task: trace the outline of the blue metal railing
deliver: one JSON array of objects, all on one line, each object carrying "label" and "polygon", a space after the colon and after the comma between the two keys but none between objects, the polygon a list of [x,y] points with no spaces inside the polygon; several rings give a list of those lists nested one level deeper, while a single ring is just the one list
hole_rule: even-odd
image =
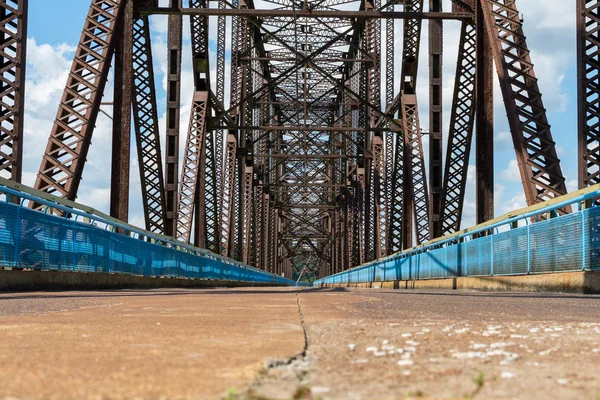
[{"label": "blue metal railing", "polygon": [[[0,266],[44,270],[117,273],[157,277],[168,277],[295,285],[294,281],[266,272],[193,246],[122,223],[113,219],[62,204],[15,189],[0,185],[0,194],[4,194],[5,200],[0,202]],[[46,212],[33,210],[23,205],[27,200],[45,206]],[[21,200],[17,205],[9,202],[10,198]],[[53,215],[52,212],[60,212],[63,216]]]},{"label": "blue metal railing", "polygon": [[[315,281],[313,285],[377,282],[403,280],[433,279],[466,276],[495,276],[591,270],[600,270],[600,209],[592,200],[600,196],[600,185],[581,192],[553,200],[550,205],[532,207],[516,214],[509,214],[487,224],[483,224],[424,244],[400,253]],[[558,216],[560,210],[575,204],[579,210],[566,215]]]}]

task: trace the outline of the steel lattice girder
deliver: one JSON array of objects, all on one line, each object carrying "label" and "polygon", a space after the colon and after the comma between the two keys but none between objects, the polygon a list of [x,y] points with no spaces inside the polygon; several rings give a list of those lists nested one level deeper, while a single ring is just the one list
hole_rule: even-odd
[{"label": "steel lattice girder", "polygon": [[564,178],[546,115],[526,40],[522,28],[522,22],[514,0],[482,0],[485,23],[491,38],[494,57],[509,121],[510,128],[515,148],[527,203],[532,205],[567,193]]},{"label": "steel lattice girder", "polygon": [[441,216],[441,234],[446,235],[460,230],[462,215],[473,132],[475,108],[476,48],[476,29],[474,24],[463,22],[461,29],[454,93],[451,116],[442,193]]},{"label": "steel lattice girder", "polygon": [[578,67],[578,108],[579,112],[578,121],[578,136],[579,152],[578,167],[579,187],[583,188],[600,182],[600,45],[600,0],[577,0]]},{"label": "steel lattice girder", "polygon": [[114,28],[121,9],[120,0],[93,0],[88,13],[80,41],[78,45],[71,69],[35,184],[35,188],[73,200],[76,196],[99,108],[111,63],[115,42]]},{"label": "steel lattice girder", "polygon": [[[404,179],[409,181],[409,190],[406,190],[405,196],[411,196],[414,203],[414,212],[413,216],[416,230],[418,244],[422,243],[430,239],[429,218],[428,220],[429,210],[427,183],[423,154],[422,137],[422,133],[420,128],[418,108],[415,94],[402,93],[402,103],[401,108],[403,124],[404,140],[405,152],[408,148],[407,156],[409,160],[405,160],[405,168],[408,172]],[[409,219],[408,210],[403,213],[405,219]],[[406,207],[410,207],[410,201],[406,201]]]},{"label": "steel lattice girder", "polygon": [[7,173],[11,180],[21,183],[22,171],[24,97],[25,89],[25,73],[26,65],[25,60],[27,37],[27,22],[28,0],[1,0],[0,5],[0,58],[2,67],[0,77],[1,86],[0,97],[0,177]]},{"label": "steel lattice girder", "polygon": [[201,236],[199,239],[201,248],[205,246],[206,213],[202,210],[195,210],[195,204],[204,202],[196,202],[196,195],[203,199],[205,187],[203,183],[204,177],[203,172],[206,168],[206,118],[208,103],[208,91],[196,91],[194,95],[190,117],[189,127],[184,156],[180,182],[178,205],[177,232],[177,239],[183,242],[189,242],[191,237],[193,216],[195,211],[196,217],[200,219],[199,223]]},{"label": "steel lattice girder", "polygon": [[[211,109],[205,109],[206,122],[203,128],[205,131],[203,143],[199,144],[202,148],[202,158],[197,168],[193,157],[184,159],[184,163],[190,162],[190,167],[184,164],[183,168],[192,170],[198,168],[196,175],[197,179],[193,184],[195,193],[193,203],[193,209],[195,214],[194,223],[194,242],[197,246],[205,248],[216,253],[219,253],[219,225],[220,215],[219,190],[220,184],[219,175],[221,167],[216,159],[215,145],[222,149],[222,139],[206,129],[211,113]],[[208,17],[198,16],[191,16],[190,21],[190,26],[195,90],[199,92],[206,91],[208,104],[214,108],[219,101],[215,96],[211,98],[208,53]],[[189,135],[193,132],[189,131],[186,143],[186,152],[193,154],[196,149],[196,141],[189,141]],[[200,8],[208,6],[205,0],[190,0],[190,6]]]},{"label": "steel lattice girder", "polygon": [[164,233],[165,227],[166,213],[164,195],[164,183],[158,121],[152,52],[148,17],[140,17],[135,22],[133,28],[133,84],[134,92],[132,104],[136,139],[136,143],[140,173],[142,197],[146,229],[158,233]]}]

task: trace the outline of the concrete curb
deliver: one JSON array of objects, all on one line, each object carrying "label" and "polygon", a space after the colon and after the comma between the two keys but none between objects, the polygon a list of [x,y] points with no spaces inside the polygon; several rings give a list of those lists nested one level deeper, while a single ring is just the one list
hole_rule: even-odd
[{"label": "concrete curb", "polygon": [[579,271],[581,272],[571,272],[527,275],[483,277],[465,277],[438,279],[408,280],[377,282],[321,285],[321,287],[352,287],[398,289],[434,289],[457,290],[504,291],[539,292],[556,292],[571,293],[600,294],[600,271],[590,272]]},{"label": "concrete curb", "polygon": [[99,273],[88,273],[61,271],[34,271],[0,270],[0,291],[9,291],[13,292],[26,291],[67,290],[129,289],[136,288],[144,289],[165,288],[203,288],[226,287],[257,287],[280,286],[276,284],[249,282],[173,278],[149,277],[121,274]]}]

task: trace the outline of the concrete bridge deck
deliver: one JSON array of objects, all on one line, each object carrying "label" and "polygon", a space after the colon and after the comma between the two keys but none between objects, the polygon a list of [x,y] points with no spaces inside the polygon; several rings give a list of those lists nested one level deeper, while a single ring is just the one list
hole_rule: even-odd
[{"label": "concrete bridge deck", "polygon": [[38,292],[0,295],[0,398],[35,399],[282,399],[307,398],[340,399],[455,398],[558,398],[599,399],[598,367],[600,360],[600,297],[579,295],[500,293],[339,289],[248,288],[242,289],[188,290],[173,289],[84,292]]}]

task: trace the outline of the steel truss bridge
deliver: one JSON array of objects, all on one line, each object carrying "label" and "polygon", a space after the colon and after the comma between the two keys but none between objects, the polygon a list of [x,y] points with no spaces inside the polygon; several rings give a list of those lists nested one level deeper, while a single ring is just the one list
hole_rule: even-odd
[{"label": "steel truss bridge", "polygon": [[[493,108],[494,64],[499,79],[527,203],[531,206],[567,194],[566,186],[515,0],[452,0],[452,9],[442,10],[442,0],[209,0],[170,0],[169,7],[160,7],[156,0],[92,0],[34,188],[69,201],[76,199],[111,66],[114,72],[113,129],[110,216],[127,223],[128,215],[131,139],[137,150],[146,229],[281,276],[309,265],[322,278],[460,230],[469,156],[475,153],[477,223],[493,218]],[[23,130],[28,0],[0,0],[1,99],[0,104],[0,174],[18,183],[22,178]],[[600,73],[600,0],[577,0],[579,111],[579,188],[600,183]],[[168,14],[168,56],[165,148],[161,148],[155,83],[149,15]],[[461,21],[456,76],[442,77],[444,22],[448,20]],[[194,84],[193,99],[181,99],[183,15],[190,15]],[[429,115],[420,115],[417,91],[418,65],[421,52],[428,51],[429,85]],[[448,78],[455,78],[448,136],[442,122],[442,84]],[[180,106],[192,101],[188,135],[180,128]],[[427,19],[428,41],[421,49],[422,21]],[[424,157],[423,135],[428,134],[428,160]],[[422,117],[428,119],[429,132],[421,130]],[[29,208],[43,208],[41,202],[29,201]],[[571,206],[564,206],[559,214],[571,213]],[[177,152],[185,138],[184,157]],[[448,142],[444,160],[442,144]]]}]

